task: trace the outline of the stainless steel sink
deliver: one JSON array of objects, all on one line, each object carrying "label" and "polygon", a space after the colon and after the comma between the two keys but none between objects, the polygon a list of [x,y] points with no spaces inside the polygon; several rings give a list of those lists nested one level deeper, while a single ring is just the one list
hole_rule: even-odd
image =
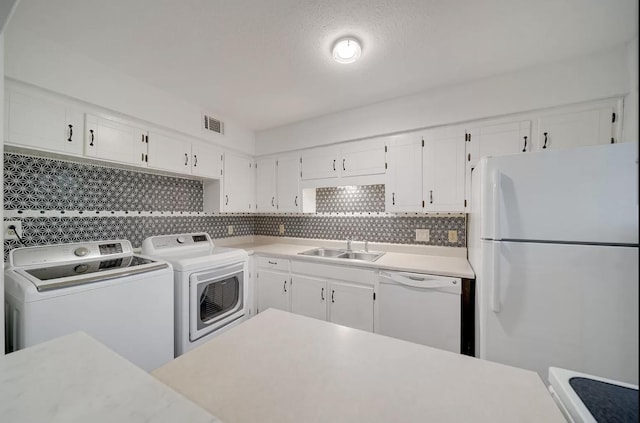
[{"label": "stainless steel sink", "polygon": [[298,254],[303,255],[319,257],[335,258],[351,260],[359,260],[373,262],[386,253],[382,252],[351,251],[339,249],[317,248],[298,253]]}]

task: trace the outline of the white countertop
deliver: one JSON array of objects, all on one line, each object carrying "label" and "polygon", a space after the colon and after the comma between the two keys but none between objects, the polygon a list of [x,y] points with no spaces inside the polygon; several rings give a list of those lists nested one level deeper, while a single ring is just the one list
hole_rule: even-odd
[{"label": "white countertop", "polygon": [[[251,254],[268,255],[295,259],[380,269],[385,269],[473,279],[475,275],[467,259],[465,248],[393,245],[391,244],[370,244],[370,251],[386,251],[384,255],[374,262],[370,262],[298,255],[301,252],[320,247],[346,248],[346,243],[333,241],[294,239],[267,237],[256,237],[255,241],[235,243],[231,240],[227,241],[222,241],[221,245],[245,249]],[[362,242],[354,242],[354,249],[361,249]]]},{"label": "white countertop", "polygon": [[93,423],[174,422],[211,423],[220,421],[201,408],[158,381],[150,375],[84,333],[76,333],[59,338],[0,357],[0,420],[4,422]]},{"label": "white countertop", "polygon": [[533,372],[390,338],[276,310],[269,309],[156,370],[152,374],[204,408],[229,423],[258,422],[470,422],[566,422],[538,375]]}]

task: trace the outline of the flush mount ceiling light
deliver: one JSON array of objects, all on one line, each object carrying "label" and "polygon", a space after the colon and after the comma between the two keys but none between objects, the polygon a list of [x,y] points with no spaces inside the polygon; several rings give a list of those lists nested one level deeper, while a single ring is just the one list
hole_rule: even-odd
[{"label": "flush mount ceiling light", "polygon": [[351,37],[348,37],[337,40],[332,49],[334,60],[339,63],[351,63],[356,61],[361,55],[361,47],[359,43],[355,38]]}]

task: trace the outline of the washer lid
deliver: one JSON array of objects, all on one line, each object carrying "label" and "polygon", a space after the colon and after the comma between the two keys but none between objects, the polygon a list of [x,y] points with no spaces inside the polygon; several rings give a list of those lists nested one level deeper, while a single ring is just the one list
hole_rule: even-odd
[{"label": "washer lid", "polygon": [[559,368],[549,367],[549,381],[560,400],[575,422],[585,422],[594,423],[598,421],[604,421],[603,417],[616,417],[618,422],[638,422],[638,386],[622,382]]}]

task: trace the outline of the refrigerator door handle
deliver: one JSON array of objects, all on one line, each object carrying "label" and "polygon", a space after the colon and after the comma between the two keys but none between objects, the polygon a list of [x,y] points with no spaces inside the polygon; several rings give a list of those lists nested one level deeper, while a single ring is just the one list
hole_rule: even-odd
[{"label": "refrigerator door handle", "polygon": [[491,296],[491,308],[494,313],[498,313],[501,311],[500,294],[499,267],[498,262],[499,264],[499,243],[494,241],[492,244],[492,263]]},{"label": "refrigerator door handle", "polygon": [[501,180],[501,175],[498,170],[494,169],[492,173],[492,197],[493,219],[493,240],[501,240],[500,231],[500,214]]}]

